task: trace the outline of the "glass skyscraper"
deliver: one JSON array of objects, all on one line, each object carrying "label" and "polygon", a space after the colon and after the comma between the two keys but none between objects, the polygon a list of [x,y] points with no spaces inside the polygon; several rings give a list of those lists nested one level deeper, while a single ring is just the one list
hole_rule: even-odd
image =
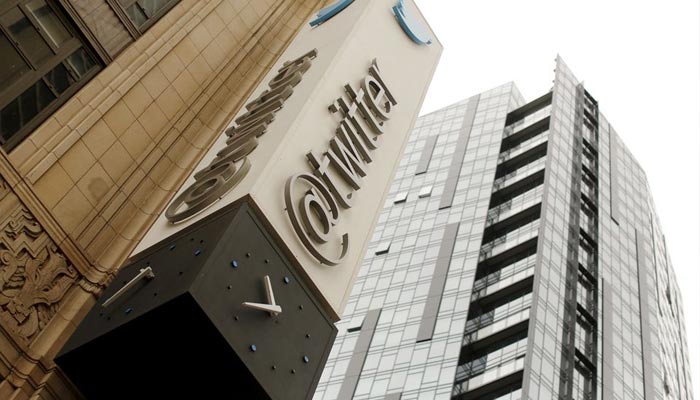
[{"label": "glass skyscraper", "polygon": [[419,118],[404,153],[342,320],[337,324],[339,332],[316,393],[315,400],[384,399],[475,399],[494,400],[537,399],[693,399],[680,293],[644,172],[599,110],[598,103],[558,57],[553,90],[527,104],[511,82]]}]

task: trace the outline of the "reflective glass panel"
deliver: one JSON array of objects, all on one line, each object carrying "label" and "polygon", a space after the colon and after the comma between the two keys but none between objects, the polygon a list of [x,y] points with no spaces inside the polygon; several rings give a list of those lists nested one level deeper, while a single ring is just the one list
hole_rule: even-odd
[{"label": "reflective glass panel", "polygon": [[31,23],[18,8],[12,8],[0,17],[0,22],[9,29],[11,34],[19,44],[22,50],[29,58],[32,62],[38,65],[44,60],[53,55],[49,47]]},{"label": "reflective glass panel", "polygon": [[18,78],[23,74],[29,71],[29,67],[27,65],[5,35],[0,32],[0,88],[4,89],[8,87],[10,83]]},{"label": "reflective glass panel", "polygon": [[48,81],[55,90],[60,94],[64,92],[75,82],[73,78],[66,67],[62,64],[58,64],[56,67],[45,76]]},{"label": "reflective glass panel", "polygon": [[79,78],[85,75],[89,70],[95,66],[95,62],[85,50],[81,48],[69,56],[66,60],[68,64],[75,74]]},{"label": "reflective glass panel", "polygon": [[147,16],[149,18],[153,17],[157,12],[170,2],[170,0],[139,0],[138,2]]},{"label": "reflective glass panel", "polygon": [[134,24],[134,25],[138,27],[142,25],[146,22],[147,18],[137,3],[135,3],[126,8],[126,11],[129,17]]},{"label": "reflective glass panel", "polygon": [[40,80],[0,111],[0,134],[5,141],[8,139],[22,127],[26,124],[53,101],[55,97],[43,80]]},{"label": "reflective glass panel", "polygon": [[26,4],[27,8],[30,12],[37,20],[41,28],[54,45],[57,47],[71,39],[71,35],[66,28],[61,22],[58,17],[44,0],[32,0]]}]

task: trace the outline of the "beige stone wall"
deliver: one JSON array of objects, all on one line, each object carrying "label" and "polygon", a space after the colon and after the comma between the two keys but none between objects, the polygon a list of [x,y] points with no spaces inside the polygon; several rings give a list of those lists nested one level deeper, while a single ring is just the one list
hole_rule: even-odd
[{"label": "beige stone wall", "polygon": [[[0,399],[73,398],[75,394],[51,361],[99,294],[203,154],[291,40],[298,29],[325,2],[320,0],[183,0],[109,65],[9,155],[0,151],[0,202],[0,262],[0,377]],[[50,301],[18,293],[34,293],[26,272],[33,267],[49,287],[59,287]],[[20,329],[19,319],[27,323],[28,315],[37,316],[36,327]],[[22,235],[24,247],[17,244],[17,235]],[[57,269],[61,280],[55,282]]]}]

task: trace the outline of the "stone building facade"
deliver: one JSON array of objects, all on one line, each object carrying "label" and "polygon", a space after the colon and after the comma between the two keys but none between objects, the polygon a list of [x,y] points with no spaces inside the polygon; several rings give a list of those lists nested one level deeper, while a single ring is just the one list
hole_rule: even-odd
[{"label": "stone building facade", "polygon": [[[160,1],[98,0],[13,0],[0,7],[0,37],[9,55],[28,63],[10,71],[0,89],[2,139],[0,153],[0,377],[0,399],[71,399],[79,396],[52,360],[160,212],[228,122],[233,117],[297,32],[325,2],[316,0],[182,0]],[[51,48],[51,54],[37,63],[22,41],[38,33]],[[43,102],[39,95],[46,85],[52,92]],[[82,63],[75,64],[77,53]]]}]

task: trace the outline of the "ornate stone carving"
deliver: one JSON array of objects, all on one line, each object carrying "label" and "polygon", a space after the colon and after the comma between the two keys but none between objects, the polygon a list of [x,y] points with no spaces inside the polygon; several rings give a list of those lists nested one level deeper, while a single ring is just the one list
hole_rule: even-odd
[{"label": "ornate stone carving", "polygon": [[0,323],[6,329],[16,334],[28,342],[41,331],[56,313],[59,303],[78,276],[77,270],[69,263],[56,244],[48,235],[30,212],[9,189],[4,181],[0,178]]},{"label": "ornate stone carving", "polygon": [[10,191],[9,184],[0,176],[0,202]]}]

